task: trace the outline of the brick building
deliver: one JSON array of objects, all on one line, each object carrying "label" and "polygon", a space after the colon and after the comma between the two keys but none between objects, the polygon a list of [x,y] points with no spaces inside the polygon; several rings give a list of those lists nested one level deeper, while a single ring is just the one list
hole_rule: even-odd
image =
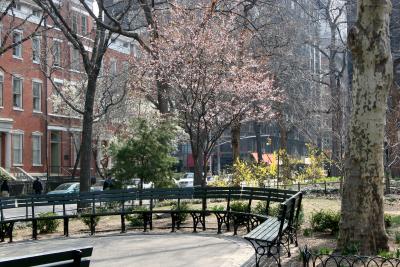
[{"label": "brick building", "polygon": [[[45,21],[37,32],[38,34],[0,56],[0,166],[5,170],[15,176],[22,174],[33,176],[68,175],[74,165],[80,145],[81,119],[77,115],[65,114],[54,106],[51,99],[54,94],[54,86],[62,86],[80,79],[83,74],[79,54],[66,39],[60,30],[54,27],[50,21]],[[29,0],[20,0],[11,13],[0,22],[0,36],[6,32],[11,19],[15,20],[13,24],[17,23],[22,25],[13,31],[9,42],[18,42],[26,33],[34,31],[40,21],[41,13],[40,9]],[[83,10],[77,0],[67,1],[64,11],[67,18],[71,20],[71,29],[86,39],[87,49],[91,53],[91,33],[95,27],[88,13]],[[128,58],[133,52],[133,47],[129,40],[118,36],[110,45],[104,61],[115,74],[127,63]],[[50,71],[52,82],[48,79]],[[92,5],[94,1],[90,0],[88,4]]]}]

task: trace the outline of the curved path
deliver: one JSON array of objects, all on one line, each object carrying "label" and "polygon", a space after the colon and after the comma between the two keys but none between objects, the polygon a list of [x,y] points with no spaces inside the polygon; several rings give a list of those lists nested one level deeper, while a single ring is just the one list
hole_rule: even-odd
[{"label": "curved path", "polygon": [[252,266],[254,251],[251,246],[242,239],[238,237],[208,234],[188,234],[176,233],[160,234],[151,233],[147,234],[134,234],[112,235],[77,238],[63,238],[35,241],[24,241],[0,245],[0,258],[18,256],[74,247],[87,246],[93,246],[94,250],[91,258],[92,262],[91,266],[95,267],[100,266],[109,267],[113,266],[164,267],[188,266],[215,267],[219,267]]}]

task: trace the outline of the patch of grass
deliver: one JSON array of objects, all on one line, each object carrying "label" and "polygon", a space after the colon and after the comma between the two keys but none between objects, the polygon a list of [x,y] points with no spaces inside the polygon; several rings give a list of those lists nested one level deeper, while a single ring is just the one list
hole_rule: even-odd
[{"label": "patch of grass", "polygon": [[348,245],[343,249],[342,254],[346,256],[347,255],[358,255],[359,253],[359,249],[360,245],[357,243],[353,243]]},{"label": "patch of grass", "polygon": [[385,258],[400,258],[400,249],[398,248],[397,247],[396,251],[380,251],[378,252],[378,256]]},{"label": "patch of grass", "polygon": [[395,232],[395,242],[398,244],[400,244],[400,232]]},{"label": "patch of grass", "polygon": [[323,255],[330,255],[333,251],[333,249],[326,247],[322,247],[318,249],[318,254]]},{"label": "patch of grass", "polygon": [[400,215],[394,215],[396,216],[391,216],[391,222],[393,226],[397,226],[400,225]]},{"label": "patch of grass", "polygon": [[393,222],[393,218],[392,216],[388,214],[384,214],[384,217],[385,227],[391,227]]},{"label": "patch of grass", "polygon": [[220,211],[224,211],[225,209],[226,208],[222,205],[215,205],[210,209],[215,212]]},{"label": "patch of grass", "polygon": [[303,230],[303,236],[308,237],[310,237],[311,236],[313,232],[311,228],[307,228]]}]

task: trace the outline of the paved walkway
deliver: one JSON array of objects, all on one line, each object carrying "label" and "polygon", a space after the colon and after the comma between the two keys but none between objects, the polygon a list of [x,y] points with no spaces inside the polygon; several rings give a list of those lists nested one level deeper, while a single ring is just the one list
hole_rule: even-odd
[{"label": "paved walkway", "polygon": [[98,267],[126,266],[153,267],[185,267],[189,266],[214,267],[225,267],[248,266],[253,257],[253,251],[252,247],[239,237],[207,234],[183,234],[179,233],[173,234],[158,234],[151,233],[147,234],[133,234],[113,235],[78,238],[60,238],[48,240],[15,242],[10,244],[4,243],[0,245],[0,257],[11,257],[81,246],[94,246],[91,266]]}]

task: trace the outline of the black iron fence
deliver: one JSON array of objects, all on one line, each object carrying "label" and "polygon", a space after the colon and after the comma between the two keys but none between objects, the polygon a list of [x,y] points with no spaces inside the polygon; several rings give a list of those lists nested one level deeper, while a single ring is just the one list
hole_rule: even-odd
[{"label": "black iron fence", "polygon": [[300,252],[303,267],[367,267],[400,267],[400,258],[389,258],[377,256],[371,257],[367,256],[349,255],[328,254],[324,254],[314,253],[305,246]]}]

